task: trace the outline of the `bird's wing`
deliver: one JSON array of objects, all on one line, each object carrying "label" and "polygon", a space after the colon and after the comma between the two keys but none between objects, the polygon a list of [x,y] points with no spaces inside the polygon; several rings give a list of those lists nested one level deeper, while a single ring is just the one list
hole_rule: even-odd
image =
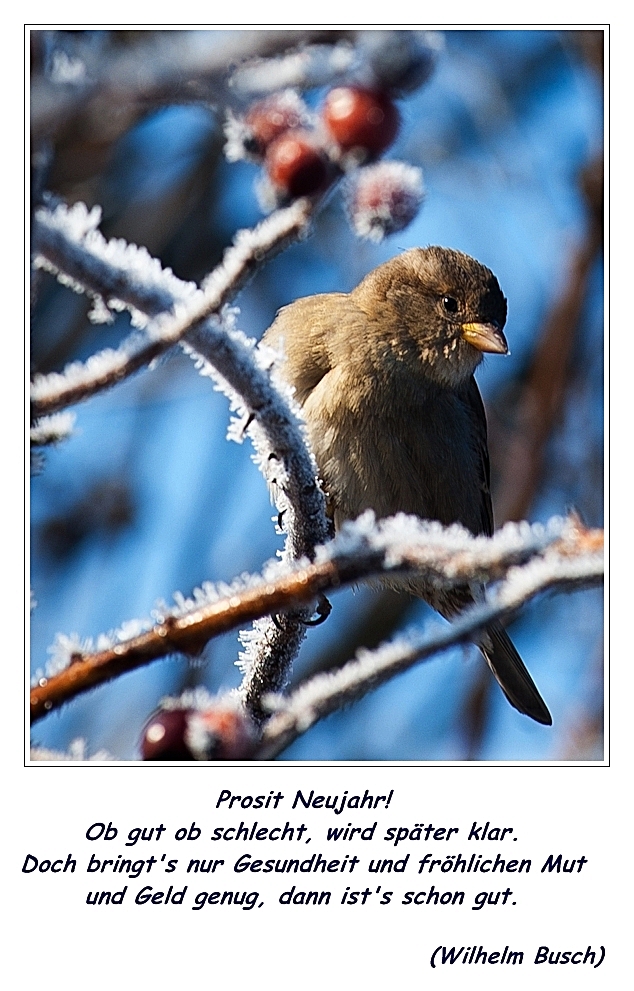
[{"label": "bird's wing", "polygon": [[333,366],[329,344],[346,312],[345,302],[349,297],[345,294],[334,293],[302,298],[282,308],[278,313],[275,320],[263,337],[264,343],[283,350],[285,358],[281,371],[285,379],[295,387],[297,400],[302,406],[310,394]]},{"label": "bird's wing", "polygon": [[474,441],[478,457],[478,469],[480,486],[480,508],[481,528],[480,532],[488,536],[493,535],[494,525],[490,483],[490,468],[487,437],[487,425],[486,414],[480,392],[474,377],[472,376],[467,385],[465,393],[465,400],[470,410]]},{"label": "bird's wing", "polygon": [[[487,626],[479,645],[485,658],[508,700],[518,710],[544,725],[552,725],[552,718],[537,688],[508,635],[499,622]],[[473,376],[467,387],[466,400],[472,412],[472,420],[479,457],[478,461],[480,473],[482,532],[491,535],[494,527],[490,483],[490,469],[488,451],[486,414],[478,387]]]}]

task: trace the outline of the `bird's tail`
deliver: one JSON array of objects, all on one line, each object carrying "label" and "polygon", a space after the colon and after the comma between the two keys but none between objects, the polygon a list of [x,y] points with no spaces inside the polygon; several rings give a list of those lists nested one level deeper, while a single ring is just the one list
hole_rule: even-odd
[{"label": "bird's tail", "polygon": [[479,644],[481,651],[510,704],[518,710],[544,725],[552,725],[552,718],[548,709],[522,660],[507,633],[498,622],[487,627],[485,636]]}]

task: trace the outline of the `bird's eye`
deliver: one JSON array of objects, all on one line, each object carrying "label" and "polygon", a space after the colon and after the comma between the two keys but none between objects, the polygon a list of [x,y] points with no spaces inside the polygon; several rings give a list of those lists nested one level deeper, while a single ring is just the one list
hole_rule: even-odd
[{"label": "bird's eye", "polygon": [[447,295],[442,298],[443,305],[446,311],[453,313],[457,312],[458,308],[458,304],[457,300],[453,297]]}]

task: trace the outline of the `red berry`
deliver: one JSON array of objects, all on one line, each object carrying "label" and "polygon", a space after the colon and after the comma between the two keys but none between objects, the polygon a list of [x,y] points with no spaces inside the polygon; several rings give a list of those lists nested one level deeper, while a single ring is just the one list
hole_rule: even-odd
[{"label": "red berry", "polygon": [[186,707],[158,710],[147,723],[141,739],[141,753],[144,761],[240,760],[249,759],[257,739],[257,732],[250,718],[243,712],[232,706],[216,706],[205,710]]},{"label": "red berry", "polygon": [[144,730],[141,741],[141,751],[143,760],[147,761],[156,760],[194,760],[195,758],[186,741],[188,722],[193,710],[189,709],[174,709],[172,710],[160,710],[151,717]]},{"label": "red berry", "polygon": [[262,155],[274,139],[287,131],[299,128],[306,111],[306,107],[297,95],[292,91],[286,91],[266,98],[251,105],[244,119],[249,130],[251,139],[257,151]]},{"label": "red berry", "polygon": [[323,119],[329,133],[342,150],[347,151],[357,148],[361,148],[372,154],[377,154],[385,150],[394,140],[398,132],[400,120],[398,110],[388,95],[382,92],[357,87],[345,86],[332,89],[327,95],[323,110]]},{"label": "red berry", "polygon": [[199,745],[205,760],[235,760],[248,759],[257,738],[254,726],[249,718],[243,713],[233,708],[213,708],[197,714],[198,723],[192,726],[192,736],[196,734],[195,740]]},{"label": "red berry", "polygon": [[303,131],[292,131],[284,134],[274,140],[267,150],[266,159],[266,169],[270,180],[277,189],[292,199],[298,197],[315,193],[326,184],[328,169],[325,158],[308,133]]}]

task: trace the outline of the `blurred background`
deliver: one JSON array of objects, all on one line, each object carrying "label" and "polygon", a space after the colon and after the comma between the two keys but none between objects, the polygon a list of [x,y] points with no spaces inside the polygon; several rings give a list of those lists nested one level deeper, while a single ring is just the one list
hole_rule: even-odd
[{"label": "blurred background", "polygon": [[[544,520],[574,507],[589,527],[603,524],[603,33],[595,31],[444,31],[435,70],[424,86],[399,101],[403,127],[387,156],[422,167],[426,192],[423,208],[408,228],[377,245],[357,238],[350,229],[339,191],[318,215],[312,236],[266,265],[238,298],[240,329],[259,339],[280,306],[304,294],[350,289],[373,267],[406,248],[439,243],[478,257],[495,272],[509,303],[509,359],[489,357],[477,374],[488,412],[496,524],[512,519]],[[151,369],[78,406],[75,436],[45,452],[31,483],[32,671],[43,670],[57,632],[93,638],[200,584],[258,570],[283,544],[271,521],[273,508],[248,446],[227,442],[228,403],[177,349]],[[102,233],[143,245],[181,278],[198,281],[213,268],[239,228],[254,226],[262,216],[254,186],[260,170],[253,163],[225,161],[223,128],[226,106],[241,106],[226,74],[247,54],[273,55],[299,43],[355,43],[355,32],[239,32],[31,31],[33,191],[35,202],[44,188],[68,201],[103,207]],[[457,649],[431,659],[308,731],[279,760],[552,760],[603,760],[603,591],[595,589],[538,599],[523,610],[510,631],[553,715],[554,727],[541,727],[508,706],[475,648]],[[142,727],[161,698],[201,684],[214,692],[238,686],[237,631],[209,643],[199,661],[171,656],[86,694],[34,725],[33,743],[63,751],[79,736],[90,754],[103,749],[117,760],[137,760]],[[359,645],[374,646],[408,625],[443,623],[427,606],[398,595],[359,589],[334,594],[331,618],[309,634],[293,672],[294,683],[349,660]],[[32,370],[46,373],[119,342],[130,330],[125,314],[109,326],[89,323],[90,302],[41,272],[33,285]],[[326,89],[315,87],[303,95],[317,107]]]}]

